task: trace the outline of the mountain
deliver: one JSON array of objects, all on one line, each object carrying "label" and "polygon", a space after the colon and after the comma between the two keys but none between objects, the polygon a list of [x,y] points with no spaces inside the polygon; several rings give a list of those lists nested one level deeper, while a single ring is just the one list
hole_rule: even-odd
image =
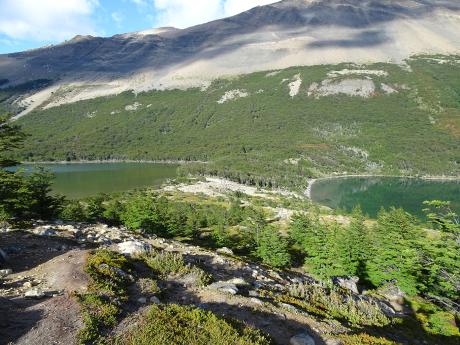
[{"label": "mountain", "polygon": [[454,54],[460,52],[460,3],[455,0],[286,0],[269,5],[257,7],[238,15],[185,29],[164,28],[107,37],[78,36],[61,44],[13,54],[0,55],[0,77],[3,87],[19,85],[37,80],[48,80],[47,87],[36,95],[23,101],[22,105],[30,110],[50,99],[53,94],[60,90],[60,98],[50,102],[55,105],[94,97],[119,93],[126,90],[145,91],[145,90],[206,85],[216,77],[296,66],[348,62],[362,63],[392,61],[400,64],[409,56],[422,53],[435,53]]},{"label": "mountain", "polygon": [[183,166],[185,172],[218,175],[241,182],[259,185],[304,188],[307,178],[338,174],[460,176],[460,3],[456,1],[401,0],[395,1],[368,1],[346,0],[298,1],[290,0],[255,8],[239,15],[186,29],[162,28],[104,38],[81,36],[60,45],[1,57],[0,72],[0,108],[16,114],[15,120],[31,135],[19,158],[30,161],[58,160],[182,160],[208,163]]}]

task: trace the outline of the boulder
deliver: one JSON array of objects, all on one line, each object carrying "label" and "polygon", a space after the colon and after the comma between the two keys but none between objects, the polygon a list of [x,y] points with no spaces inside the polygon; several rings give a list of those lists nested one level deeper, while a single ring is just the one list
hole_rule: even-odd
[{"label": "boulder", "polygon": [[228,255],[234,255],[233,251],[230,249],[226,247],[222,247],[224,248],[220,248],[215,251],[219,254]]},{"label": "boulder", "polygon": [[145,304],[147,303],[147,299],[145,297],[142,297],[138,298],[137,302],[141,304]]},{"label": "boulder", "polygon": [[394,311],[398,312],[402,312],[404,311],[405,299],[405,294],[398,286],[391,284],[389,284],[377,290],[378,293],[388,301]]},{"label": "boulder", "polygon": [[117,246],[120,253],[130,255],[137,255],[146,253],[150,251],[151,249],[151,245],[145,242],[135,240],[131,241],[126,241],[118,244]]},{"label": "boulder", "polygon": [[303,333],[294,336],[291,338],[289,344],[292,345],[314,345],[316,344],[314,339],[309,335],[307,333]]},{"label": "boulder", "polygon": [[332,279],[334,284],[352,292],[356,294],[360,294],[358,289],[357,284],[359,282],[359,278],[358,277],[350,276],[352,277],[346,276],[348,277],[333,277]]},{"label": "boulder", "polygon": [[46,296],[44,292],[41,289],[36,288],[26,291],[24,296],[27,298],[34,299],[41,299],[45,297]]}]

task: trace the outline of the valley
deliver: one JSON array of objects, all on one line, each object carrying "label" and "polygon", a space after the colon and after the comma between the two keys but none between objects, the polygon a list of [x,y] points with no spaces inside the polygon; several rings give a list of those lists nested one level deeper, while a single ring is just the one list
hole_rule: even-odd
[{"label": "valley", "polygon": [[13,1],[0,1],[0,61],[0,345],[459,345],[460,333],[460,3],[456,0],[283,0],[278,2],[221,0],[199,1],[150,1],[137,0]]}]

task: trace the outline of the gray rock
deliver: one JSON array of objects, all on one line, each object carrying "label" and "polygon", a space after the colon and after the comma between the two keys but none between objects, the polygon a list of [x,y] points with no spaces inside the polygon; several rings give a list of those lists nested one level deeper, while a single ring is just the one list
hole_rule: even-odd
[{"label": "gray rock", "polygon": [[145,304],[147,303],[147,299],[145,297],[142,297],[138,298],[137,302],[141,304]]},{"label": "gray rock", "polygon": [[291,338],[289,344],[292,345],[314,345],[316,344],[314,339],[309,335],[307,333],[303,333],[294,336]]},{"label": "gray rock", "polygon": [[27,298],[34,299],[41,299],[45,297],[46,296],[44,292],[41,289],[36,288],[26,291],[24,296]]},{"label": "gray rock", "polygon": [[150,298],[150,302],[157,305],[161,304],[161,301],[157,298],[159,297],[153,296]]},{"label": "gray rock", "polygon": [[250,301],[254,304],[258,305],[262,305],[264,304],[263,301],[260,300],[260,299],[253,297],[249,299],[251,300]]},{"label": "gray rock", "polygon": [[239,291],[236,285],[228,282],[223,281],[219,281],[209,285],[208,288],[214,290],[216,290],[234,295],[236,295],[238,292]]},{"label": "gray rock", "polygon": [[33,286],[32,282],[25,282],[23,285],[23,287],[27,289],[31,289]]},{"label": "gray rock", "polygon": [[333,277],[332,279],[334,284],[352,292],[356,294],[360,294],[358,289],[357,284],[359,281],[359,277],[355,277],[351,276],[353,277]]},{"label": "gray rock", "polygon": [[120,253],[130,255],[136,255],[143,254],[151,250],[151,245],[145,242],[134,240],[132,241],[128,241],[120,243],[117,246]]},{"label": "gray rock", "polygon": [[280,306],[285,309],[289,311],[294,313],[298,313],[299,312],[297,308],[289,304],[284,303],[280,303]]},{"label": "gray rock", "polygon": [[247,286],[251,285],[242,278],[234,278],[227,281],[227,283],[229,283],[233,284],[237,286]]},{"label": "gray rock", "polygon": [[250,290],[249,293],[248,293],[250,297],[259,297],[259,293],[258,292],[254,290]]},{"label": "gray rock", "polygon": [[0,277],[4,277],[9,275],[13,273],[12,269],[3,269],[1,270],[0,271]]},{"label": "gray rock", "polygon": [[34,231],[35,235],[47,237],[54,236],[56,235],[56,231],[54,229],[48,228],[43,228],[41,229],[39,228]]},{"label": "gray rock", "polygon": [[226,247],[222,247],[224,248],[220,248],[215,251],[219,254],[230,255],[234,255],[233,251],[230,249]]}]

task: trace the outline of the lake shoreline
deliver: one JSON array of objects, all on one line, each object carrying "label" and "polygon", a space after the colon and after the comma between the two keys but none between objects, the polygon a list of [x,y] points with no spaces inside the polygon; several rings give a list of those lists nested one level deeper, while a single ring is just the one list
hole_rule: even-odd
[{"label": "lake shoreline", "polygon": [[316,182],[324,180],[328,180],[344,178],[357,178],[361,177],[365,178],[378,177],[398,178],[405,179],[403,178],[410,179],[417,179],[429,181],[460,181],[460,176],[440,176],[436,175],[428,176],[416,176],[394,175],[384,175],[378,174],[380,175],[366,174],[352,174],[348,175],[335,175],[320,177],[308,180],[308,185],[304,193],[304,194],[309,200],[313,200],[311,195],[313,186]]},{"label": "lake shoreline", "polygon": [[54,164],[59,165],[84,164],[105,164],[128,163],[151,164],[160,164],[179,165],[194,164],[192,163],[208,164],[208,162],[202,161],[197,161],[175,160],[115,160],[89,160],[67,161],[30,161],[32,162],[24,161],[19,164],[28,165],[41,165],[43,164],[50,165]]}]

